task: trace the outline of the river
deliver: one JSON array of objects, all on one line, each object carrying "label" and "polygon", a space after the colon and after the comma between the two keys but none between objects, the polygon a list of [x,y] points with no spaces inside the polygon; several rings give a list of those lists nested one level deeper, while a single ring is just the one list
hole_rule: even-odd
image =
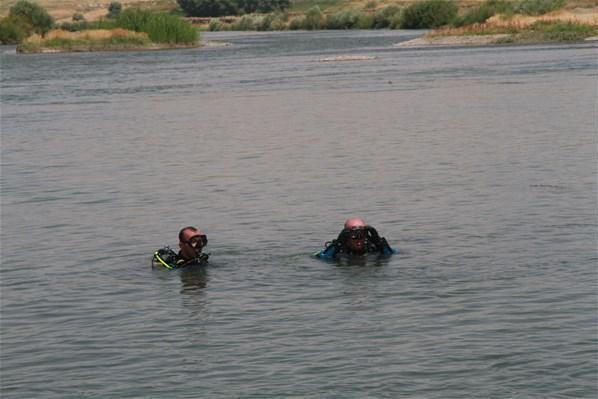
[{"label": "river", "polygon": [[[416,36],[418,31],[347,31],[339,32],[205,33],[205,37],[231,46],[155,52],[17,55],[12,47],[1,47],[1,304],[0,397],[7,398],[595,398],[598,393],[598,315],[597,88],[598,65],[596,44],[431,48],[397,48],[392,45]],[[348,216],[361,216],[402,252],[389,259],[330,264],[310,256],[338,234]],[[209,267],[170,271],[150,267],[151,253],[165,244],[177,248],[179,228],[195,224],[208,234]],[[367,56],[363,61],[321,62],[336,56]]]}]

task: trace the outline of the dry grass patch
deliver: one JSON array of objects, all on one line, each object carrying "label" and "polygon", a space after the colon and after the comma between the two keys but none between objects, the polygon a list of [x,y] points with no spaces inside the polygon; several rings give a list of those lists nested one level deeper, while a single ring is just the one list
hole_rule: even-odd
[{"label": "dry grass patch", "polygon": [[31,43],[42,44],[53,40],[66,41],[108,41],[114,39],[134,39],[147,40],[148,36],[146,33],[129,31],[129,30],[118,28],[110,30],[102,29],[87,30],[76,32],[71,32],[58,29],[49,31],[45,37],[35,34],[26,39],[25,43]]},{"label": "dry grass patch", "polygon": [[521,28],[529,27],[538,21],[551,22],[557,21],[566,22],[586,24],[598,26],[598,9],[588,9],[586,10],[578,10],[574,11],[568,10],[561,10],[538,16],[533,16],[515,15],[510,18],[506,18],[499,15],[494,16],[488,19],[487,24],[491,26],[517,26]]},{"label": "dry grass patch", "polygon": [[598,28],[598,8],[594,9],[572,10],[561,10],[539,16],[535,16],[515,15],[510,17],[506,17],[502,15],[496,15],[490,18],[484,23],[474,24],[456,28],[448,27],[436,30],[425,35],[427,37],[476,35],[487,35],[508,33],[512,34],[519,33],[529,30],[543,23],[547,24],[556,23],[575,25],[581,25],[596,28]]}]

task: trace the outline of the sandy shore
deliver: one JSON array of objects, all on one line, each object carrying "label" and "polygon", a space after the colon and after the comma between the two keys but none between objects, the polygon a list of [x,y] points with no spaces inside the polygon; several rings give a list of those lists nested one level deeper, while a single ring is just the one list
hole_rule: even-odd
[{"label": "sandy shore", "polygon": [[346,56],[327,57],[319,59],[320,62],[330,62],[351,61],[360,61],[373,60],[377,57],[373,56],[346,55]]},{"label": "sandy shore", "polygon": [[90,45],[75,45],[68,47],[49,47],[39,46],[31,48],[24,47],[20,45],[16,47],[16,52],[24,54],[36,54],[41,53],[45,54],[60,53],[91,52],[110,52],[133,51],[149,51],[183,49],[201,47],[201,44],[187,45],[155,44],[140,46],[107,45],[106,44]]},{"label": "sandy shore", "polygon": [[[423,36],[418,38],[395,44],[392,47],[405,48],[430,47],[435,46],[456,46],[479,45],[490,45],[495,44],[511,36],[510,34],[496,34],[492,35],[474,35],[452,36],[443,36],[427,37]],[[585,39],[586,42],[598,42],[598,36],[594,36]]]},{"label": "sandy shore", "polygon": [[494,44],[499,40],[507,38],[512,35],[506,34],[496,34],[492,35],[474,35],[452,36],[421,37],[407,41],[395,44],[394,47],[416,47],[439,46],[477,45],[485,45]]}]

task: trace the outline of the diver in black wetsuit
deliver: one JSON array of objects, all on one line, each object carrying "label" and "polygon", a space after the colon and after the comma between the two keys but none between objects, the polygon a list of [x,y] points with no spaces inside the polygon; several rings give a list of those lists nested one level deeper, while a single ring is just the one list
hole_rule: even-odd
[{"label": "diver in black wetsuit", "polygon": [[327,243],[325,248],[315,254],[317,257],[327,259],[334,259],[344,254],[352,256],[362,256],[368,254],[391,255],[398,252],[398,251],[390,247],[387,241],[384,237],[380,237],[376,229],[371,226],[366,225],[362,218],[350,218],[345,222],[343,230],[340,233],[337,239]]},{"label": "diver in black wetsuit", "polygon": [[166,247],[155,252],[153,260],[164,267],[171,269],[184,267],[192,265],[201,265],[207,263],[209,255],[201,252],[207,244],[207,236],[200,230],[192,226],[186,226],[179,233],[179,246],[180,250],[177,255],[171,248]]},{"label": "diver in black wetsuit", "polygon": [[186,226],[179,233],[179,244],[180,250],[178,254],[179,261],[188,262],[203,258],[207,255],[202,253],[203,248],[207,245],[207,236],[200,230],[192,226]]}]

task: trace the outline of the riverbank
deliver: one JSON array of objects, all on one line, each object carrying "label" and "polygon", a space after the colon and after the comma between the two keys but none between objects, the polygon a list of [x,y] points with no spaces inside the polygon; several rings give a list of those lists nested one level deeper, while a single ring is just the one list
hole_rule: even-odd
[{"label": "riverbank", "polygon": [[64,53],[87,52],[107,52],[130,51],[149,51],[190,48],[201,47],[201,44],[193,45],[167,45],[154,43],[147,45],[106,44],[98,43],[91,43],[89,44],[72,44],[60,46],[28,46],[18,45],[16,48],[16,52],[22,54],[41,54]]},{"label": "riverbank", "polygon": [[507,17],[500,15],[489,18],[486,22],[457,28],[449,27],[441,28],[430,32],[418,38],[396,44],[395,47],[450,46],[473,45],[543,43],[556,42],[571,42],[598,41],[598,8],[584,9],[559,11],[536,17],[518,15]]},{"label": "riverbank", "polygon": [[120,28],[114,29],[96,29],[77,32],[70,32],[58,29],[49,31],[44,37],[34,34],[18,45],[16,49],[17,53],[22,53],[26,54],[35,53],[55,53],[78,52],[107,51],[129,51],[152,50],[175,49],[199,47],[199,41],[194,41],[185,43],[156,42],[151,40],[148,34],[144,32],[137,32]]}]

